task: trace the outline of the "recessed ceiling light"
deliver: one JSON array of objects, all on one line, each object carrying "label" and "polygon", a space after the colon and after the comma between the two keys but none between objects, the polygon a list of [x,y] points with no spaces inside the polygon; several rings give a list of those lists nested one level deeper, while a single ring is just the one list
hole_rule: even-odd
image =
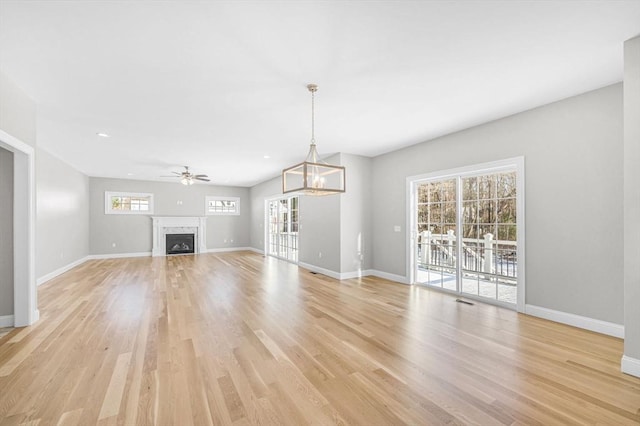
[{"label": "recessed ceiling light", "polygon": [[269,159],[272,158],[268,155],[264,155],[263,158],[265,159]]},{"label": "recessed ceiling light", "polygon": [[133,176],[133,173],[127,173],[127,176]]},{"label": "recessed ceiling light", "polygon": [[105,138],[109,138],[110,136],[111,135],[102,132],[98,132],[97,134],[96,132],[97,136],[99,136]]}]

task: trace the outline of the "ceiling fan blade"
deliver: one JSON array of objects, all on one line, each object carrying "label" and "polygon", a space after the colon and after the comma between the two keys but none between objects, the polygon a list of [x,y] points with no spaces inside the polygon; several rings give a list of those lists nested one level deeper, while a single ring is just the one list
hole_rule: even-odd
[{"label": "ceiling fan blade", "polygon": [[180,176],[184,173],[183,172],[179,172],[171,171],[171,173],[175,173],[173,174]]},{"label": "ceiling fan blade", "polygon": [[197,174],[199,175],[194,175],[195,178],[208,178],[208,175],[204,174]]},{"label": "ceiling fan blade", "polygon": [[174,178],[177,176],[171,175],[162,175],[158,177],[170,178]]},{"label": "ceiling fan blade", "polygon": [[208,182],[211,180],[206,178],[200,177],[195,177],[193,178],[200,181],[204,181]]}]

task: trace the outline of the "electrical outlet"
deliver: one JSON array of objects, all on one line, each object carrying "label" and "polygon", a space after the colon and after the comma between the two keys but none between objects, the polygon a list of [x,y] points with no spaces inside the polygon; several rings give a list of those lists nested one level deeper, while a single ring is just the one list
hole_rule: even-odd
[{"label": "electrical outlet", "polygon": [[232,243],[235,241],[232,239],[230,239],[230,242]]},{"label": "electrical outlet", "polygon": [[322,258],[322,252],[319,252],[318,255],[319,258]]},{"label": "electrical outlet", "polygon": [[116,247],[116,243],[114,241],[112,244],[112,247],[116,248],[114,247]]},{"label": "electrical outlet", "polygon": [[401,232],[401,226],[397,225],[395,225],[394,228],[394,232]]}]

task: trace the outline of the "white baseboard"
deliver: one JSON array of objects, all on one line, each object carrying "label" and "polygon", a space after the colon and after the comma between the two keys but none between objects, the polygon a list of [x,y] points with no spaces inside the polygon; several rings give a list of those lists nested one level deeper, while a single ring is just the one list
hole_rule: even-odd
[{"label": "white baseboard", "polygon": [[371,269],[341,273],[314,265],[302,262],[298,262],[298,266],[311,271],[323,274],[338,280],[343,280],[370,276],[374,276],[404,284],[408,284],[406,277]]},{"label": "white baseboard", "polygon": [[350,272],[342,273],[339,274],[340,278],[340,280],[344,280],[358,278],[365,277],[371,275],[370,270],[361,270],[357,271],[354,271]]},{"label": "white baseboard", "polygon": [[400,283],[405,284],[410,284],[408,281],[407,277],[376,270],[368,270],[369,274],[367,275],[372,275],[381,278]]},{"label": "white baseboard", "polygon": [[53,271],[38,278],[36,281],[37,287],[52,279],[83,263],[90,259],[90,256],[86,256],[79,259],[69,264],[59,268]]},{"label": "white baseboard", "polygon": [[632,375],[636,377],[640,377],[640,359],[633,358],[628,356],[624,355],[621,362],[621,371],[626,374]]},{"label": "white baseboard", "polygon": [[143,257],[147,257],[151,256],[152,252],[139,252],[137,253],[123,253],[101,254],[90,255],[86,257],[90,260],[98,260],[107,259],[122,258]]},{"label": "white baseboard", "polygon": [[588,330],[615,337],[620,338],[624,338],[624,325],[613,323],[591,318],[532,305],[527,304],[525,307],[525,313],[534,316],[553,321]]},{"label": "white baseboard", "polygon": [[299,261],[298,266],[308,270],[328,276],[335,279],[340,280],[340,273],[330,270],[317,266],[311,264],[303,263],[305,262],[300,262]]},{"label": "white baseboard", "polygon": [[5,327],[13,327],[14,325],[14,315],[6,315],[4,316],[0,316],[0,328]]},{"label": "white baseboard", "polygon": [[247,250],[260,254],[265,255],[264,250],[259,249],[252,247],[248,247]]},{"label": "white baseboard", "polygon": [[226,252],[245,251],[252,251],[256,250],[250,247],[229,247],[227,248],[219,248],[207,249],[206,253],[217,253]]}]

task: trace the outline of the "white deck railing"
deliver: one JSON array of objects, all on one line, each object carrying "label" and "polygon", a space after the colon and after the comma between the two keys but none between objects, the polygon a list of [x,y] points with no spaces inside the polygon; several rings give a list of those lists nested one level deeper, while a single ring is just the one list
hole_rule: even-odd
[{"label": "white deck railing", "polygon": [[[494,234],[486,233],[482,239],[462,238],[462,270],[513,278],[517,277],[517,241],[494,240]],[[436,234],[429,231],[424,231],[419,234],[418,243],[418,257],[423,267],[435,266],[455,268],[457,260],[456,246],[457,238],[452,229],[445,234]]]}]

